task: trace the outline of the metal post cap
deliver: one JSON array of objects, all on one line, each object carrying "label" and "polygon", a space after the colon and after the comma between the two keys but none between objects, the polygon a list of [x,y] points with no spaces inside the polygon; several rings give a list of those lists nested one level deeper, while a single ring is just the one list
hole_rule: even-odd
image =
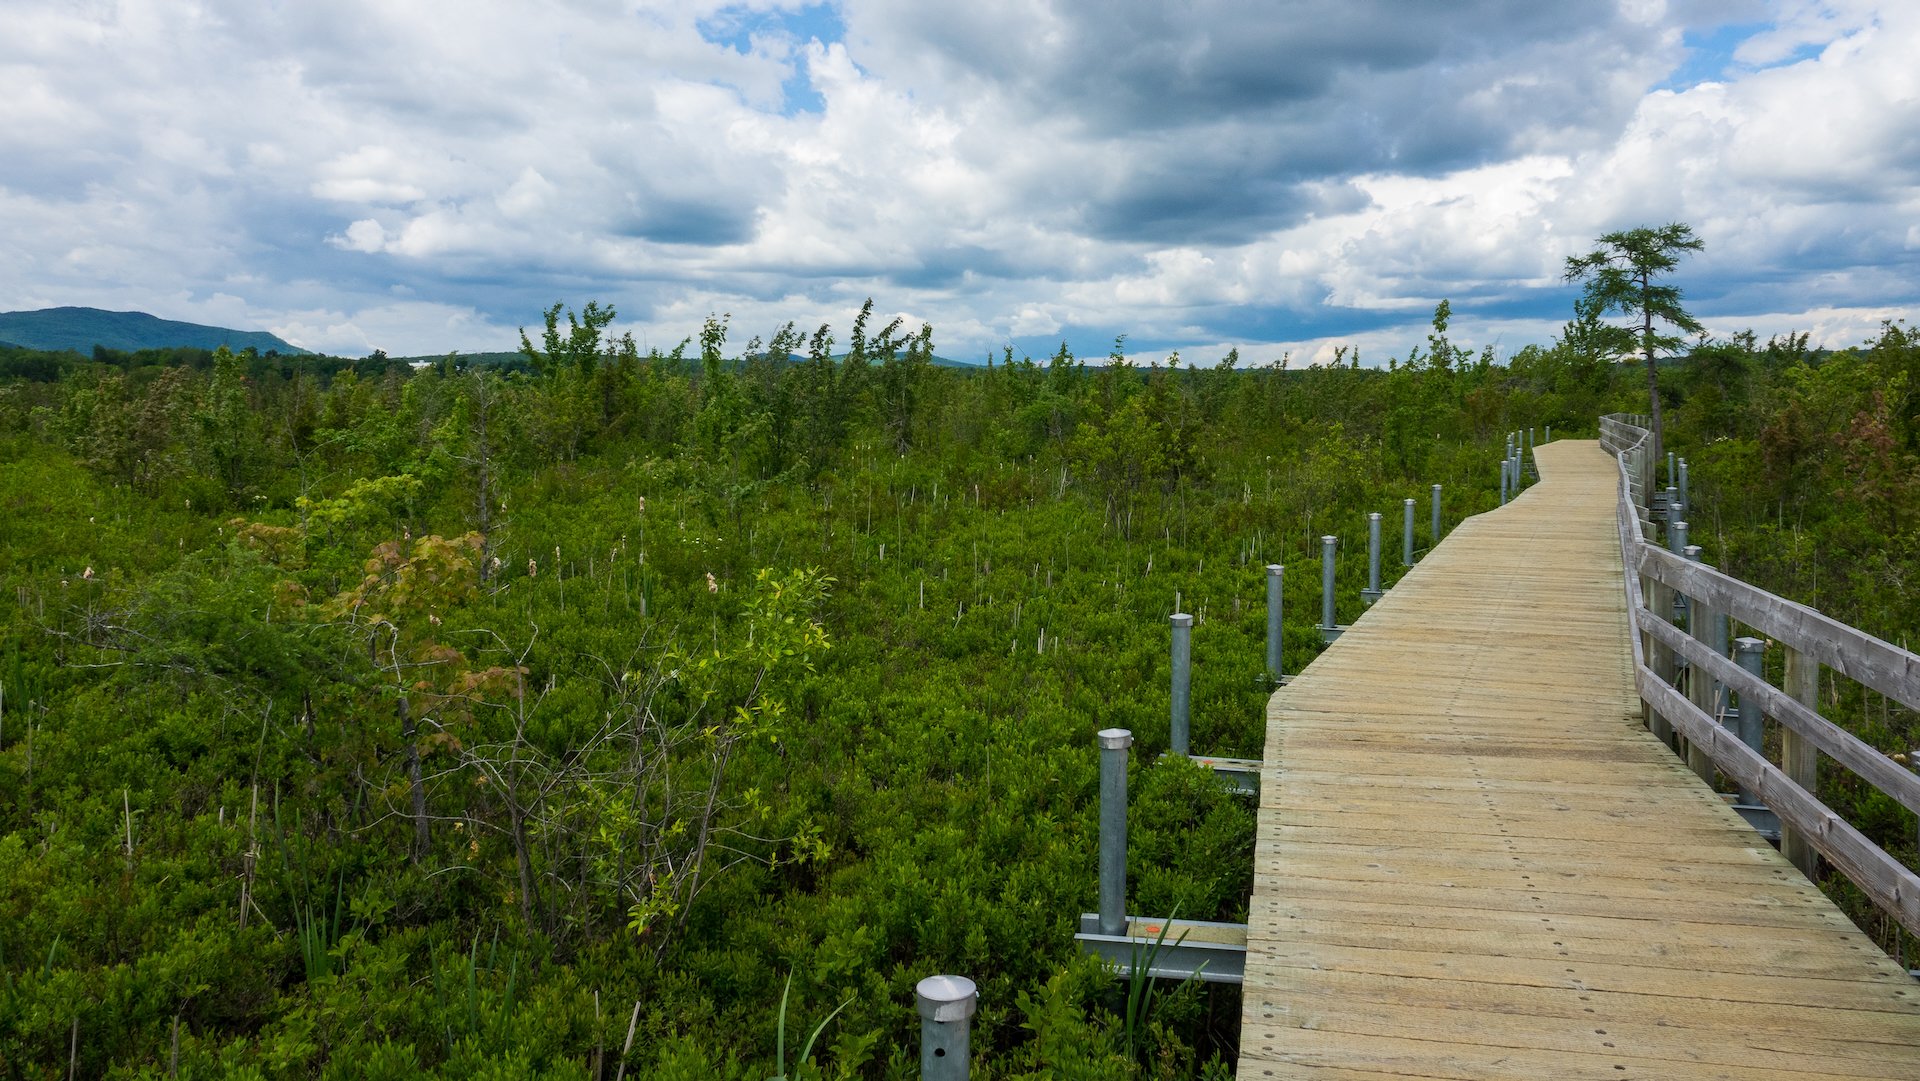
[{"label": "metal post cap", "polygon": [[[1369,512],[1368,517],[1369,521],[1381,519],[1382,515],[1378,512]],[[1322,538],[1324,540],[1330,538]]]},{"label": "metal post cap", "polygon": [[1127,749],[1133,741],[1131,730],[1111,728],[1100,730],[1097,734],[1097,738],[1101,747],[1105,749]]},{"label": "metal post cap", "polygon": [[1172,625],[1176,627],[1188,627],[1192,626],[1194,618],[1191,614],[1183,613],[1174,613],[1169,617]]},{"label": "metal post cap", "polygon": [[1267,573],[1271,576],[1278,576],[1282,574],[1284,569],[1283,565],[1277,564],[1270,564],[1266,566]]},{"label": "metal post cap", "polygon": [[1745,652],[1765,650],[1766,643],[1763,639],[1747,636],[1741,636],[1734,639],[1734,645],[1737,650]]},{"label": "metal post cap", "polygon": [[1415,505],[1415,499],[1411,497],[1403,499],[1403,505],[1410,506]]},{"label": "metal post cap", "polygon": [[1332,546],[1337,543],[1338,537],[1334,535],[1323,535],[1321,539],[1323,544],[1327,546]]},{"label": "metal post cap", "polygon": [[938,1022],[964,1021],[977,1011],[977,988],[975,982],[965,977],[946,975],[933,975],[918,981],[916,988],[916,1004],[922,1019]]},{"label": "metal post cap", "polygon": [[1702,546],[1695,544],[1689,544],[1683,549],[1683,554],[1688,560],[1697,562],[1701,560]]}]

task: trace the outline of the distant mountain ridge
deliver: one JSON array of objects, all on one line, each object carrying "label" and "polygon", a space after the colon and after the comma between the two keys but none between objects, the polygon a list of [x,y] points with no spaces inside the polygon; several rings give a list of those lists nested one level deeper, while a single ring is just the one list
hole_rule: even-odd
[{"label": "distant mountain ridge", "polygon": [[272,351],[295,356],[309,353],[268,332],[238,330],[163,319],[141,312],[116,312],[87,307],[58,307],[46,309],[0,313],[0,342],[39,350],[69,350],[88,355],[98,346],[125,351],[181,347],[215,349],[223,344],[236,352],[252,347],[262,354]]}]

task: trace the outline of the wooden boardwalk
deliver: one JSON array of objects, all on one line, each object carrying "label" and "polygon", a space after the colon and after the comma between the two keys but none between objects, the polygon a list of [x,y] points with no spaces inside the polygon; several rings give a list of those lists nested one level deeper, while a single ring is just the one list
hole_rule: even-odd
[{"label": "wooden boardwalk", "polygon": [[1920,987],[1641,726],[1633,685],[1615,514],[1615,467],[1595,443],[1567,441],[1537,449],[1542,482],[1502,509],[1466,521],[1327,651],[1270,700],[1244,999],[1240,1078],[1788,1079],[1855,1078],[1920,1079]]}]

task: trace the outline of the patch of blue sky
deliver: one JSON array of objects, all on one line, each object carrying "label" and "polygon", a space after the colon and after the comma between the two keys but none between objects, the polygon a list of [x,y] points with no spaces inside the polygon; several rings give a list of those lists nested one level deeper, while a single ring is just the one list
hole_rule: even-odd
[{"label": "patch of blue sky", "polygon": [[[1723,82],[1755,67],[1735,60],[1734,55],[1740,45],[1752,37],[1771,28],[1771,24],[1754,22],[1724,24],[1706,29],[1688,29],[1682,40],[1687,54],[1680,66],[1654,88],[1679,92],[1707,82]],[[1799,62],[1817,54],[1821,46],[1810,43],[1802,46],[1786,57],[1768,66],[1777,66]]]},{"label": "patch of blue sky", "polygon": [[[789,38],[798,49],[813,41],[830,44],[844,40],[845,28],[837,7],[830,3],[810,3],[787,9],[756,10],[738,6],[723,8],[699,23],[699,31],[706,40],[730,48],[744,55],[752,52],[754,36]],[[803,112],[821,112],[825,106],[824,98],[812,87],[801,63],[796,62],[793,75],[783,82],[783,114],[790,116]]]}]

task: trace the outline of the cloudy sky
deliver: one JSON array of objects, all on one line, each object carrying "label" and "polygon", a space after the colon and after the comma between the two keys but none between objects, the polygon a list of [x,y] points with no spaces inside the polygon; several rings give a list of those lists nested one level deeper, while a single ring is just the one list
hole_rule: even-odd
[{"label": "cloudy sky", "polygon": [[1537,0],[833,0],[827,3],[696,0],[5,0],[0,38],[0,311],[76,303],[277,333],[301,347],[348,355],[510,348],[551,302],[608,301],[643,343],[670,347],[711,312],[729,312],[740,340],[789,320],[844,329],[861,303],[934,325],[940,354],[974,361],[1005,346],[1043,357],[1063,341],[1096,358],[1122,333],[1135,355],[1312,359],[1348,342],[1376,362],[1419,341],[1435,302],[1452,299],[1456,340],[1510,351],[1549,338],[1571,314],[1562,262],[1609,230],[1684,220],[1707,242],[1678,276],[1696,313],[1717,333],[1808,331],[1825,344],[1855,344],[1887,317],[1920,315],[1920,5],[1910,0],[1628,0],[1546,4]]}]

